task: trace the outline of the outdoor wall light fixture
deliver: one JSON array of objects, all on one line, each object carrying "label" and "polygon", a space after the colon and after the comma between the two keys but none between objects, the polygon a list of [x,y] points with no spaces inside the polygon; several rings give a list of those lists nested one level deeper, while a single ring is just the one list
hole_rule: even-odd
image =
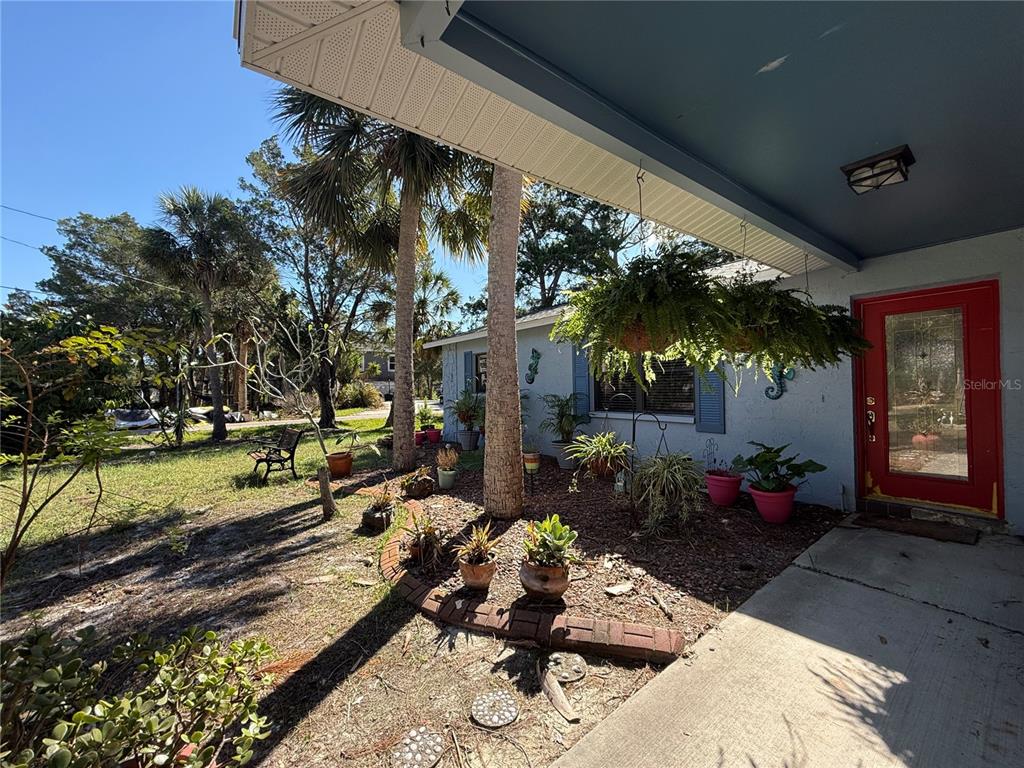
[{"label": "outdoor wall light fixture", "polygon": [[909,175],[908,168],[916,161],[908,145],[904,144],[900,146],[861,160],[842,166],[841,171],[845,174],[849,186],[858,195],[890,185],[906,181]]}]

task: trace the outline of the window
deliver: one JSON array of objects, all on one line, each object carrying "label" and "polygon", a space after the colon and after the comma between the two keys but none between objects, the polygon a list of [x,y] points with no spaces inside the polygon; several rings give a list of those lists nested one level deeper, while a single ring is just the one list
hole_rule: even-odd
[{"label": "window", "polygon": [[487,353],[477,353],[474,359],[474,373],[477,392],[486,392],[486,369]]},{"label": "window", "polygon": [[395,370],[396,360],[395,355],[390,355],[388,358],[388,372],[394,372]]},{"label": "window", "polygon": [[693,416],[695,412],[695,382],[694,369],[684,361],[674,361],[654,362],[655,380],[650,383],[646,392],[641,389],[632,374],[627,374],[619,379],[606,380],[594,379],[594,409],[598,411],[633,412],[635,402],[637,412],[647,411],[653,413]]}]

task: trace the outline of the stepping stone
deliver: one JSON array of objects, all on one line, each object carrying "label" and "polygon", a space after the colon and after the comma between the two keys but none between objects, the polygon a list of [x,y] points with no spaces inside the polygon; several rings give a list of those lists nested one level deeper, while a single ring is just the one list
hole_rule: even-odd
[{"label": "stepping stone", "polygon": [[444,740],[441,734],[427,730],[426,726],[420,726],[409,731],[392,754],[392,762],[395,768],[430,768],[438,763],[444,750]]},{"label": "stepping stone", "polygon": [[473,701],[471,707],[471,715],[476,722],[488,728],[499,728],[514,722],[517,718],[519,713],[518,706],[513,696],[506,691],[500,690],[479,695]]},{"label": "stepping stone", "polygon": [[580,654],[557,652],[549,656],[546,663],[547,670],[551,672],[560,683],[568,683],[577,681],[583,678],[587,672],[587,664]]}]

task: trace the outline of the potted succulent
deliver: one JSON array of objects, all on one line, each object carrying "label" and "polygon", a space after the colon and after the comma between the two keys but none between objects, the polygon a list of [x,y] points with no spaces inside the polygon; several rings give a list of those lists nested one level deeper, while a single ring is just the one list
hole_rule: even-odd
[{"label": "potted succulent", "polygon": [[630,455],[633,450],[631,445],[618,439],[617,433],[609,431],[590,435],[577,435],[564,451],[579,467],[578,471],[583,470],[591,476],[604,479],[609,479],[630,466]]},{"label": "potted succulent", "polygon": [[457,433],[457,437],[463,450],[470,451],[477,449],[480,433],[473,427],[481,421],[482,408],[479,396],[466,387],[457,399],[449,402],[449,407],[463,426]]},{"label": "potted succulent", "polygon": [[413,499],[420,499],[425,498],[433,493],[435,485],[434,479],[430,475],[428,466],[420,466],[412,473],[401,479],[401,489],[406,498]]},{"label": "potted succulent", "polygon": [[749,457],[737,456],[733,461],[733,468],[747,476],[749,483],[749,491],[762,518],[768,523],[785,523],[791,514],[798,481],[802,480],[807,474],[824,471],[827,467],[812,460],[796,462],[797,454],[783,458],[783,453],[789,448],[789,444],[775,447],[752,441],[748,444],[761,449]]},{"label": "potted succulent", "polygon": [[427,441],[434,444],[439,443],[441,438],[441,430],[436,426],[434,413],[428,405],[424,404],[417,412],[417,420],[421,430],[424,434]]},{"label": "potted succulent", "polygon": [[340,479],[351,475],[355,450],[359,447],[368,448],[379,456],[380,452],[375,444],[362,444],[356,431],[352,430],[341,434],[335,441],[335,445],[341,445],[347,441],[348,445],[347,450],[336,451],[329,453],[325,456],[330,473],[331,479]]},{"label": "potted succulent", "polygon": [[541,455],[536,445],[531,439],[527,438],[524,442],[523,453],[523,457],[524,467],[527,472],[533,473],[539,471],[541,460]]},{"label": "potted succulent", "polygon": [[563,469],[573,469],[575,465],[573,460],[566,451],[572,440],[576,430],[580,425],[589,422],[589,416],[577,413],[578,407],[578,397],[576,393],[564,396],[553,394],[544,395],[542,399],[548,415],[540,424],[540,429],[555,435],[559,438],[553,442],[559,466]]},{"label": "potted succulent", "polygon": [[443,533],[426,513],[419,516],[412,516],[411,525],[401,528],[404,532],[410,535],[406,545],[410,557],[422,565],[428,562],[433,563],[440,561],[443,549],[442,538]]},{"label": "potted succulent", "polygon": [[525,556],[520,567],[520,580],[528,596],[534,599],[556,599],[561,597],[568,588],[570,563],[577,560],[571,547],[577,536],[576,532],[560,522],[559,517],[556,513],[539,522],[532,521],[528,524],[524,547]]},{"label": "potted succulent", "polygon": [[384,484],[371,495],[369,504],[362,514],[362,526],[368,530],[379,533],[385,530],[391,525],[397,498],[390,482]]},{"label": "potted succulent", "polygon": [[496,562],[493,550],[498,541],[491,537],[490,522],[484,526],[474,526],[457,550],[459,569],[466,586],[472,589],[487,591],[494,575],[496,568]]},{"label": "potted succulent", "polygon": [[457,472],[457,467],[459,459],[459,454],[452,445],[444,445],[437,453],[436,459],[438,479],[438,487],[442,490],[448,490],[454,488]]}]

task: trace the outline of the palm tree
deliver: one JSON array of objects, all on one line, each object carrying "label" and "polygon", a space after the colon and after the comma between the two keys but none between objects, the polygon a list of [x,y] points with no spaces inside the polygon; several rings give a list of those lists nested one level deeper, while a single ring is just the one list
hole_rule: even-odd
[{"label": "palm tree", "polygon": [[487,443],[484,455],[484,507],[487,514],[499,519],[514,519],[521,516],[523,507],[523,464],[515,305],[519,229],[522,206],[523,178],[522,173],[494,165],[491,187],[491,220],[490,224],[487,296],[487,323],[488,355],[487,398],[492,403],[500,403],[500,407],[490,407],[487,411]]},{"label": "palm tree", "polygon": [[412,470],[415,462],[413,340],[414,304],[417,253],[424,249],[427,233],[432,233],[449,252],[482,259],[485,223],[480,218],[478,200],[471,206],[458,205],[466,196],[467,175],[475,161],[457,150],[392,125],[384,123],[290,86],[279,91],[275,99],[276,116],[288,133],[311,145],[319,156],[289,181],[292,192],[304,207],[333,231],[343,231],[349,226],[350,213],[344,204],[346,190],[368,185],[377,188],[382,196],[399,187],[399,238],[395,268],[395,385],[393,405],[394,431],[393,467],[398,471]]},{"label": "palm tree", "polygon": [[263,257],[263,245],[252,235],[231,200],[219,194],[207,194],[194,187],[185,186],[177,193],[163,194],[158,203],[164,227],[150,227],[143,231],[142,255],[170,280],[198,291],[203,309],[203,343],[207,360],[212,409],[213,441],[226,439],[227,433],[223,410],[223,400],[219,352],[215,343],[213,296],[222,288],[242,285],[269,267]]}]

